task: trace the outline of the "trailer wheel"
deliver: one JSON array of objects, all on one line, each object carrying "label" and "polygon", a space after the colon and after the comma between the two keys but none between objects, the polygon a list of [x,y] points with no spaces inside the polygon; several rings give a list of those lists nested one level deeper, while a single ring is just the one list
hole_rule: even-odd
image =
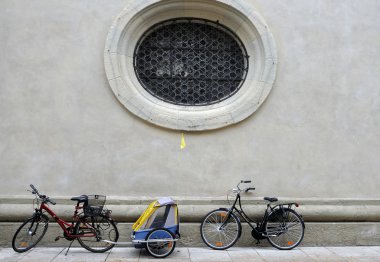
[{"label": "trailer wheel", "polygon": [[168,256],[174,251],[176,242],[175,242],[173,234],[168,230],[164,228],[153,229],[146,237],[147,242],[146,244],[146,248],[150,255],[151,255],[156,258],[163,258]]}]

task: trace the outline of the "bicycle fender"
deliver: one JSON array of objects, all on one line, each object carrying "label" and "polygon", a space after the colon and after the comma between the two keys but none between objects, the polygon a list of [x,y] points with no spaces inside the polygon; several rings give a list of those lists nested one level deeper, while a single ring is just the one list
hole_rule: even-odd
[{"label": "bicycle fender", "polygon": [[291,210],[297,213],[301,219],[303,228],[305,228],[305,225],[304,220],[302,215],[297,212],[293,209],[285,207],[279,208],[281,207],[277,206],[276,207],[268,216],[268,217],[273,214],[277,212],[285,211],[287,210]]}]

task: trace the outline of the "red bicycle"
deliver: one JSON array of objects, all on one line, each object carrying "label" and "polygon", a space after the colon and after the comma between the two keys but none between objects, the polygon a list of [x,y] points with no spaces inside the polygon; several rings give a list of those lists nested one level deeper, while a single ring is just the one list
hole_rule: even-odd
[{"label": "red bicycle", "polygon": [[25,221],[18,229],[13,237],[12,244],[13,249],[17,252],[25,252],[37,245],[43,237],[48,229],[49,219],[46,213],[50,215],[63,230],[63,236],[57,236],[56,241],[62,238],[71,241],[77,239],[81,246],[92,252],[101,253],[109,250],[115,246],[109,242],[117,242],[119,235],[116,225],[112,219],[110,210],[103,210],[106,197],[98,195],[81,195],[70,199],[77,202],[72,221],[67,222],[58,217],[48,206],[49,203],[55,205],[54,201],[45,195],[41,195],[33,185],[30,185],[32,194],[36,194],[37,207],[32,216]]}]

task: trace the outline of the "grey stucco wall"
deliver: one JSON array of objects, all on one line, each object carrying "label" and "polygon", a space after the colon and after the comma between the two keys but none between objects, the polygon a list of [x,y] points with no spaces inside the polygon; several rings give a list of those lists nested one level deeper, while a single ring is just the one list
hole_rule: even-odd
[{"label": "grey stucco wall", "polygon": [[380,53],[380,19],[378,13],[380,2],[376,0],[297,1],[261,0],[249,1],[261,14],[269,25],[277,44],[279,60],[276,82],[267,100],[255,114],[239,124],[216,131],[185,133],[187,148],[180,150],[181,132],[172,131],[151,125],[129,113],[115,98],[106,79],[103,63],[103,49],[108,30],[115,17],[130,1],[42,1],[1,0],[0,7],[0,170],[1,175],[0,196],[27,195],[25,189],[32,182],[47,194],[65,196],[94,192],[117,196],[221,196],[241,178],[253,180],[257,189],[255,196],[272,195],[302,198],[380,198],[379,154],[380,150]]}]

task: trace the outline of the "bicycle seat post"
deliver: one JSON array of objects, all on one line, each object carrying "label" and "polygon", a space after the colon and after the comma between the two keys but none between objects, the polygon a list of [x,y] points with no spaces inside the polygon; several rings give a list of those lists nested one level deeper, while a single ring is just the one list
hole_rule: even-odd
[{"label": "bicycle seat post", "polygon": [[73,220],[76,220],[78,216],[78,210],[82,207],[78,206],[80,205],[80,202],[78,201],[75,207],[74,213]]}]

